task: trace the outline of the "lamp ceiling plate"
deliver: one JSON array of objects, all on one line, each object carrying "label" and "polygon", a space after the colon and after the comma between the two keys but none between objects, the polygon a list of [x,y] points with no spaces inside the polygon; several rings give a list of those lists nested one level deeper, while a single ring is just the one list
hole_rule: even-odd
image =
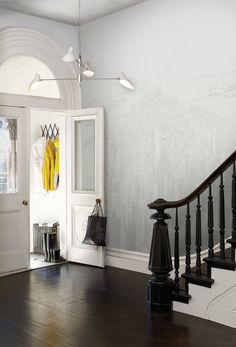
[{"label": "lamp ceiling plate", "polygon": [[[74,25],[76,20],[75,16],[78,6],[78,0],[10,0],[0,0],[0,6],[7,9],[17,11],[24,13],[49,19],[57,21]],[[114,1],[108,0],[81,0],[81,15],[80,20],[81,24],[85,23],[110,14],[117,12],[129,7],[130,7],[147,0],[118,0]]]}]

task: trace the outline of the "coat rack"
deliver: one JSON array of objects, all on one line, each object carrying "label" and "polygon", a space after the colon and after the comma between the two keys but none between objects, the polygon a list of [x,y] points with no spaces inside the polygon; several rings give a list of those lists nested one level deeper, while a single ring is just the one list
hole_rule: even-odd
[{"label": "coat rack", "polygon": [[58,135],[59,137],[59,127],[57,127],[55,123],[52,127],[51,123],[48,127],[46,124],[43,128],[43,126],[41,126],[42,135],[40,136],[45,137],[48,139],[55,139]]}]

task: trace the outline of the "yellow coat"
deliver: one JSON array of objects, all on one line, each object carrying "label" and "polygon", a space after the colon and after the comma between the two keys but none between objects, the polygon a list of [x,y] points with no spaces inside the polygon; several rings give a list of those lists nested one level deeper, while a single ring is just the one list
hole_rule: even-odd
[{"label": "yellow coat", "polygon": [[46,191],[54,191],[54,181],[55,161],[55,148],[53,142],[49,139],[46,146],[44,156],[43,173],[43,186]]},{"label": "yellow coat", "polygon": [[60,146],[59,141],[59,137],[57,137],[54,142],[55,150],[55,172],[56,180],[55,184],[56,182],[56,188],[58,185],[59,181],[60,165],[59,148]]}]

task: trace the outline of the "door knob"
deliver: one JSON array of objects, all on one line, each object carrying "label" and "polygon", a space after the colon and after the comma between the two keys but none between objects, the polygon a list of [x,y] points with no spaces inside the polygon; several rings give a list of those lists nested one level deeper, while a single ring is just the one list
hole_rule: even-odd
[{"label": "door knob", "polygon": [[28,201],[27,200],[23,200],[22,203],[23,205],[27,206],[28,205]]}]

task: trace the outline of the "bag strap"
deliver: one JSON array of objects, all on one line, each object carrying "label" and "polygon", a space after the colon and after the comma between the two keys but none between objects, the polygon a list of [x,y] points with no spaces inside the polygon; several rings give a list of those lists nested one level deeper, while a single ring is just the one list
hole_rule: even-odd
[{"label": "bag strap", "polygon": [[100,209],[102,218],[104,216],[103,209],[101,203],[101,201],[102,200],[98,199],[96,200],[101,200],[100,201],[98,201],[98,206]]},{"label": "bag strap", "polygon": [[102,207],[101,203],[101,199],[96,199],[96,202],[91,215],[95,215],[99,216],[99,210],[102,217],[104,216]]},{"label": "bag strap", "polygon": [[98,215],[99,210],[98,212],[98,206],[97,202],[96,202],[92,212],[91,215],[91,216],[94,215]]}]

